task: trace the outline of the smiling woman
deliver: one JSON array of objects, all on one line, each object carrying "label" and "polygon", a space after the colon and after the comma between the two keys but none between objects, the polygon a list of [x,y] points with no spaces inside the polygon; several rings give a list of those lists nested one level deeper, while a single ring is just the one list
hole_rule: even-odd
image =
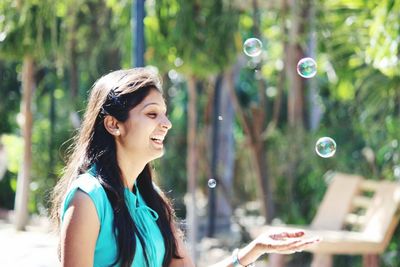
[{"label": "smiling woman", "polygon": [[[172,206],[161,190],[154,184],[150,165],[151,161],[162,156],[164,152],[163,140],[172,126],[166,115],[166,106],[163,98],[160,80],[158,76],[146,68],[137,68],[112,72],[100,78],[93,86],[82,125],[73,145],[71,154],[63,175],[53,191],[52,216],[60,232],[60,259],[63,266],[149,266],[153,267],[168,266],[194,266],[186,250],[179,231],[175,226],[175,216]],[[291,253],[302,249],[317,240],[301,239],[303,231],[296,231],[292,233],[265,233],[241,250],[235,250],[232,257],[214,265],[217,266],[246,266],[255,261],[258,257],[267,252],[282,253]]]},{"label": "smiling woman", "polygon": [[152,181],[150,162],[163,155],[163,139],[172,125],[166,116],[166,106],[164,101],[159,77],[145,68],[116,71],[102,77],[94,85],[91,91],[87,108],[79,134],[76,138],[72,154],[62,177],[54,190],[53,218],[59,226],[61,237],[60,244],[61,260],[64,266],[107,266],[114,265],[129,266],[133,264],[153,266],[169,265],[173,258],[180,258],[177,248],[178,241],[173,227],[174,221],[173,210],[161,191],[156,191]]}]

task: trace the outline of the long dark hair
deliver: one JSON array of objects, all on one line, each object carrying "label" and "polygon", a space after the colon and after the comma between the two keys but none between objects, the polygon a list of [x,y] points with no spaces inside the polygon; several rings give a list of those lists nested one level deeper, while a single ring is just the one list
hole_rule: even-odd
[{"label": "long dark hair", "polygon": [[[132,237],[137,236],[143,248],[145,248],[145,241],[131,217],[124,196],[124,186],[116,155],[116,146],[114,138],[105,128],[103,121],[105,116],[110,115],[122,122],[127,121],[129,111],[137,105],[154,89],[162,92],[160,78],[151,71],[145,68],[137,68],[133,69],[114,71],[100,78],[94,85],[90,94],[88,104],[80,130],[72,146],[72,153],[60,180],[54,188],[51,215],[59,230],[60,226],[60,211],[63,199],[72,181],[77,178],[79,174],[86,172],[91,165],[96,164],[97,172],[96,177],[105,190],[114,212],[114,228],[118,244],[118,254],[115,263],[119,263],[123,266],[131,266],[134,258],[136,247],[136,239]],[[171,204],[166,196],[159,190],[155,190],[152,177],[152,167],[147,163],[137,179],[136,185],[147,205],[158,213],[158,218],[157,222],[165,243],[165,254],[162,265],[167,267],[173,258],[181,258],[178,254],[176,237],[172,228],[175,221],[175,215]],[[149,265],[149,257],[144,250],[146,260]]]}]

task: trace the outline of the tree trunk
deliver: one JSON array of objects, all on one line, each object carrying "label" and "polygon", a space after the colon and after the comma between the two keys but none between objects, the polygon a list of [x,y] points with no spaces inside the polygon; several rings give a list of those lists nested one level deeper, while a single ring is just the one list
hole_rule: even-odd
[{"label": "tree trunk", "polygon": [[21,126],[23,138],[23,159],[18,176],[16,195],[15,200],[15,228],[18,230],[24,230],[26,225],[28,222],[28,204],[29,196],[30,174],[32,158],[32,153],[31,151],[32,143],[31,139],[32,135],[32,106],[31,108],[33,92],[35,87],[34,72],[34,59],[28,55],[23,58],[22,83],[22,91],[23,89],[22,97],[21,110],[23,117],[23,122]]},{"label": "tree trunk", "polygon": [[[218,162],[217,162],[219,151],[218,142],[219,132],[220,128],[218,122],[218,116],[220,116],[220,106],[221,82],[222,78],[220,74],[215,81],[213,100],[213,107],[212,114],[213,114],[211,119],[212,123],[212,139],[211,148],[212,150],[210,171],[211,177],[207,177],[214,179],[219,183],[219,177],[217,173],[217,168]],[[208,194],[208,218],[207,237],[213,237],[215,231],[216,209],[216,200],[217,192],[215,188],[209,187]]]},{"label": "tree trunk", "polygon": [[189,196],[187,199],[186,207],[187,213],[187,222],[188,242],[191,255],[195,263],[197,259],[196,245],[197,241],[197,232],[198,228],[197,223],[197,210],[196,201],[197,179],[197,146],[196,142],[197,124],[197,103],[196,80],[194,77],[190,77],[188,81],[188,102],[187,133],[187,162],[186,160],[188,181],[187,188]]},{"label": "tree trunk", "polygon": [[235,144],[233,132],[234,122],[234,109],[231,102],[230,92],[228,86],[230,85],[228,80],[229,78],[228,73],[224,73],[224,74],[221,86],[220,109],[221,114],[216,118],[218,121],[220,131],[218,133],[218,143],[217,172],[221,185],[219,188],[225,194],[219,194],[217,197],[217,211],[218,225],[226,229],[230,229],[232,210],[231,201],[230,201],[233,191],[233,181],[235,157]]},{"label": "tree trunk", "polygon": [[302,22],[302,18],[300,12],[304,8],[293,0],[290,1],[291,17],[291,28],[289,32],[289,41],[288,50],[284,53],[288,55],[286,68],[288,81],[289,82],[288,87],[290,89],[288,92],[288,121],[290,126],[296,128],[303,126],[304,108],[303,110],[304,102],[304,79],[298,75],[296,70],[297,62],[305,56],[298,42],[299,38],[304,30],[304,26]]},{"label": "tree trunk", "polygon": [[[271,189],[269,185],[269,181],[266,157],[266,151],[264,143],[261,136],[262,128],[256,123],[252,123],[250,118],[246,117],[243,109],[240,105],[238,98],[234,89],[234,79],[239,73],[242,62],[240,57],[238,61],[228,75],[229,79],[228,80],[231,97],[236,113],[241,124],[248,139],[255,166],[257,178],[259,185],[259,196],[261,197],[263,206],[262,213],[268,222],[272,221],[274,214],[274,204]],[[255,109],[254,115],[258,118],[253,119],[258,122],[260,117],[261,118],[265,117],[261,114],[263,106]]]},{"label": "tree trunk", "polygon": [[290,11],[291,27],[289,31],[289,42],[285,54],[287,55],[285,67],[288,80],[288,117],[289,133],[288,137],[291,142],[289,142],[289,147],[290,151],[288,155],[287,174],[287,195],[288,203],[293,203],[293,193],[296,176],[296,172],[299,161],[299,150],[303,148],[298,144],[302,144],[304,124],[304,91],[305,83],[303,78],[297,74],[296,68],[299,60],[305,56],[299,43],[300,38],[304,33],[304,14],[308,6],[301,2],[300,4],[293,0],[289,0],[289,7]]},{"label": "tree trunk", "polygon": [[252,141],[250,144],[250,148],[252,152],[255,166],[255,171],[257,175],[259,188],[261,189],[259,193],[264,204],[265,216],[267,223],[271,223],[275,215],[275,211],[270,183],[270,179],[268,169],[266,155],[266,149],[265,145],[263,141],[255,141],[257,142]]},{"label": "tree trunk", "polygon": [[[230,79],[226,72],[224,75],[218,78],[215,86],[214,105],[212,120],[213,124],[213,137],[211,167],[211,177],[217,180],[217,187],[209,189],[209,223],[208,236],[213,236],[215,230],[219,232],[224,231],[230,231],[230,227],[232,211],[231,199],[232,194],[234,163],[234,140],[233,135],[234,111],[231,102],[228,79]],[[214,205],[210,204],[214,200]],[[213,213],[214,217],[211,216]]]}]

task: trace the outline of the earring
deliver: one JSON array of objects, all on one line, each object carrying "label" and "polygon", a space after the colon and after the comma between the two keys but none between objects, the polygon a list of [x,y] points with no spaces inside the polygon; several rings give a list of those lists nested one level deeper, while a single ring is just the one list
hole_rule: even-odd
[{"label": "earring", "polygon": [[115,134],[119,136],[120,134],[120,130],[118,128],[115,132]]}]

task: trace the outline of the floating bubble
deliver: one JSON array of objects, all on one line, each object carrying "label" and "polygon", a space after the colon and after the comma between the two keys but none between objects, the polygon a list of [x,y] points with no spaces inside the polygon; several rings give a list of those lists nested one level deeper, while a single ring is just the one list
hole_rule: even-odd
[{"label": "floating bubble", "polygon": [[328,137],[321,137],[316,143],[315,150],[317,154],[321,157],[326,158],[332,157],[335,154],[336,150],[336,144],[334,140],[332,138]]},{"label": "floating bubble", "polygon": [[311,78],[315,76],[317,72],[317,65],[313,58],[307,57],[300,60],[297,65],[297,71],[300,76],[304,78]]},{"label": "floating bubble", "polygon": [[209,179],[208,182],[208,187],[211,188],[215,188],[217,183],[215,179]]},{"label": "floating bubble", "polygon": [[223,119],[223,117],[222,116],[218,116],[218,120],[222,121]]},{"label": "floating bubble", "polygon": [[262,43],[259,39],[255,38],[248,38],[244,43],[243,47],[244,53],[248,56],[252,57],[256,57],[260,55],[262,51]]}]

